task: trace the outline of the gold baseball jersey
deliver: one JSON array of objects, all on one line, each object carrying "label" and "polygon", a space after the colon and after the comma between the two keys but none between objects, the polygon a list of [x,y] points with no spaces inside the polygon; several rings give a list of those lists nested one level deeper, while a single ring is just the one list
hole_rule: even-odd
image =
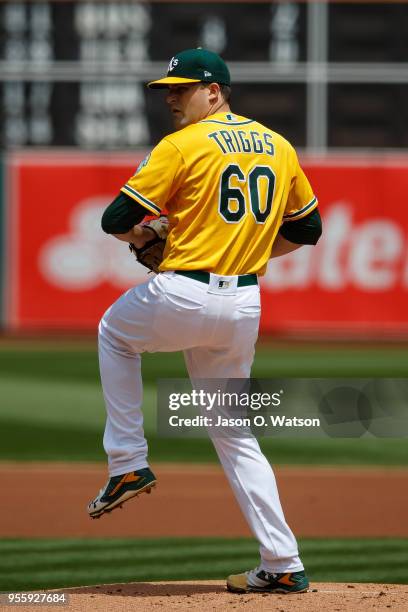
[{"label": "gold baseball jersey", "polygon": [[253,273],[264,275],[275,237],[282,223],[300,219],[311,212],[317,205],[317,200],[306,177],[299,164],[295,150],[283,137],[257,122],[229,112],[215,114],[164,137],[140,165],[135,175],[120,189],[146,209],[146,213],[160,214],[163,209],[167,210],[170,229],[160,270],[202,270],[222,275],[235,275]]}]

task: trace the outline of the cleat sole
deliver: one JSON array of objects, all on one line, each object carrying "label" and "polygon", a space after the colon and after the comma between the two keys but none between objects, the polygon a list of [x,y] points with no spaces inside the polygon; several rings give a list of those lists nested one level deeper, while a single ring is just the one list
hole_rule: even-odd
[{"label": "cleat sole", "polygon": [[302,589],[296,590],[285,590],[287,589],[277,587],[272,589],[251,587],[242,588],[238,587],[233,587],[227,584],[227,589],[229,592],[242,594],[247,593],[280,594],[288,595],[293,594],[298,594],[307,592],[311,592],[309,586]]}]

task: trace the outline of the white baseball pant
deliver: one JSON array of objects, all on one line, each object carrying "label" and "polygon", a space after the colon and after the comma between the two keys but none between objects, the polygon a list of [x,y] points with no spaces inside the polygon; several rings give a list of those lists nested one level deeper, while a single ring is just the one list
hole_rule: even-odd
[{"label": "white baseball pant", "polygon": [[[201,378],[249,378],[258,332],[260,312],[259,286],[236,287],[235,294],[225,295],[223,291],[217,292],[217,275],[212,275],[213,294],[209,292],[209,285],[171,272],[163,272],[145,283],[127,291],[107,310],[99,325],[99,354],[101,378],[107,413],[104,447],[108,457],[110,477],[147,467],[147,443],[143,433],[141,359],[142,352],[167,352],[183,350],[190,379]],[[303,569],[298,553],[296,540],[285,520],[273,471],[260,449],[255,437],[213,437],[212,440],[221,463],[242,511],[254,535],[260,543],[261,567],[270,572],[298,571]]]}]

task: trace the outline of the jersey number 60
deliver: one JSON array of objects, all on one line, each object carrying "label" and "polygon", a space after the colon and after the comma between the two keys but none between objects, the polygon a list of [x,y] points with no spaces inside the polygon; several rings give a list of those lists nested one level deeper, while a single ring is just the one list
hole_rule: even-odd
[{"label": "jersey number 60", "polygon": [[[239,182],[247,183],[250,197],[250,211],[254,216],[257,223],[264,223],[271,212],[275,185],[275,175],[269,166],[255,166],[246,177],[238,164],[230,164],[223,172],[221,176],[220,183],[219,213],[227,223],[239,223],[247,212],[245,196],[241,187],[230,187],[230,180],[232,176],[236,176]],[[261,208],[259,189],[259,181],[260,177],[268,179],[266,201]],[[232,201],[235,203],[233,207],[231,205]]]}]

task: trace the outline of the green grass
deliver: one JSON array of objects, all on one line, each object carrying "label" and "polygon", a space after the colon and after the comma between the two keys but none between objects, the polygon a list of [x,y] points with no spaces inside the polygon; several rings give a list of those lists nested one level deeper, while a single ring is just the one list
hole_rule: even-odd
[{"label": "green grass", "polygon": [[[0,428],[2,435],[2,443],[0,449],[0,460],[27,461],[107,461],[102,446],[103,429],[98,430],[77,426],[53,426],[9,420],[0,421]],[[293,439],[264,439],[259,442],[265,454],[272,464],[347,465],[370,465],[399,466],[408,465],[407,443],[405,439],[321,439],[311,439],[300,441]],[[149,458],[152,463],[166,461],[197,463],[218,461],[211,443],[205,439],[163,439],[152,436],[148,438],[149,448]]]},{"label": "green grass", "polygon": [[[34,540],[8,539],[0,540],[0,590],[44,589],[105,583],[146,581],[223,579],[229,574],[252,568],[258,564],[257,544],[252,540],[216,538],[162,539],[44,539]],[[300,550],[310,581],[408,583],[408,540],[400,539],[300,539]]]},{"label": "green grass", "polygon": [[[408,348],[404,346],[385,346],[361,347],[330,345],[321,346],[299,345],[287,345],[279,346],[258,344],[252,372],[253,377],[263,378],[282,377],[367,377],[383,376],[394,377],[408,377]],[[86,344],[77,349],[74,344],[61,343],[60,346],[33,342],[25,345],[16,344],[6,348],[0,348],[0,371],[3,376],[10,375],[30,379],[51,381],[56,379],[71,382],[98,382],[99,378],[96,345]],[[142,364],[144,381],[153,383],[159,378],[186,377],[183,357],[181,353],[143,354]]]},{"label": "green grass", "polygon": [[[0,430],[2,434],[0,460],[40,460],[105,461],[102,442],[105,413],[99,379],[96,346],[91,344],[29,342],[23,345],[17,343],[0,347]],[[386,347],[309,346],[273,346],[259,345],[253,369],[253,376],[261,378],[282,377],[315,377],[334,376],[343,377],[408,376],[408,351],[404,346]],[[261,440],[261,444],[269,459],[276,464],[319,464],[408,465],[405,439],[294,439],[266,438]],[[164,439],[156,437],[156,380],[161,377],[186,377],[182,355],[178,353],[168,354],[143,355],[144,401],[145,430],[149,443],[151,461],[216,461],[211,442],[205,439]]]}]

